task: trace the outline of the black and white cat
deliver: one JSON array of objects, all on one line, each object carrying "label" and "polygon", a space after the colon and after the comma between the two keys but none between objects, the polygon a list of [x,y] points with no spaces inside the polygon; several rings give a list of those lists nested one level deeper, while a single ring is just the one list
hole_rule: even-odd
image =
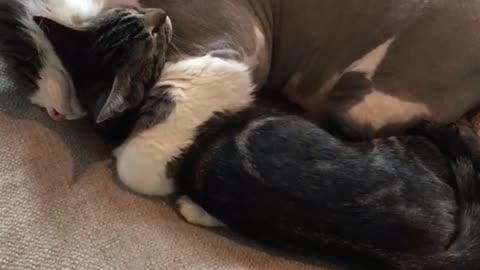
[{"label": "black and white cat", "polygon": [[299,117],[276,111],[254,108],[238,113],[219,113],[200,128],[194,143],[176,161],[176,184],[185,196],[178,201],[179,212],[191,223],[209,227],[226,225],[246,236],[279,247],[312,253],[316,255],[333,255],[341,259],[352,258],[372,269],[416,269],[445,270],[456,269],[475,270],[480,264],[480,181],[479,177],[480,147],[477,135],[467,126],[454,127],[440,124],[424,123],[405,136],[355,143],[339,140],[314,124]]}]

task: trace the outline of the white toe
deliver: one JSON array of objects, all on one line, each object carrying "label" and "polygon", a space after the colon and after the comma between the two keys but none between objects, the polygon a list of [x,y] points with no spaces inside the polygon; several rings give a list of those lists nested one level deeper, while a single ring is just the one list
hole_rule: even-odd
[{"label": "white toe", "polygon": [[207,227],[223,227],[224,225],[222,222],[212,216],[208,213],[200,206],[194,202],[187,196],[182,196],[177,202],[179,212],[186,220],[188,222],[195,225]]}]

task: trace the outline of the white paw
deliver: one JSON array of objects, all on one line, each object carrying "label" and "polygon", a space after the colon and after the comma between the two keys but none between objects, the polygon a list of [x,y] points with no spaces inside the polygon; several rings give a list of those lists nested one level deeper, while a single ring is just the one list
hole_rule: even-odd
[{"label": "white paw", "polygon": [[122,183],[135,192],[150,196],[167,196],[173,193],[175,189],[173,181],[169,178],[167,176],[165,169],[165,163],[155,159],[154,148],[146,149],[141,144],[134,142],[128,142],[116,150],[115,149],[114,155],[117,160],[117,168],[119,177]]},{"label": "white paw", "polygon": [[194,202],[187,196],[183,196],[177,201],[178,209],[179,213],[184,217],[186,221],[194,225],[206,227],[223,227],[224,225],[222,222],[212,216],[207,212],[200,206]]}]

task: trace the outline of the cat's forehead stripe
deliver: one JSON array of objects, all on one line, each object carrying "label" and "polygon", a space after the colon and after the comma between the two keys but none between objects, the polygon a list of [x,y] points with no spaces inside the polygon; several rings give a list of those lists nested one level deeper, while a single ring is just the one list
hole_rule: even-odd
[{"label": "cat's forehead stripe", "polygon": [[128,7],[130,8],[116,8],[112,10],[112,12],[119,16],[125,16],[126,18],[131,17],[138,17],[146,14],[146,12],[138,8],[133,8]]}]

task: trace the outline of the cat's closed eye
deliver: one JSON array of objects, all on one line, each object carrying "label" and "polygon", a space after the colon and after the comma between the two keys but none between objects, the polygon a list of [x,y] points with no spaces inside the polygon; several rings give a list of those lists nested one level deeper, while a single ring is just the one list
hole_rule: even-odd
[{"label": "cat's closed eye", "polygon": [[114,8],[105,11],[84,23],[81,29],[72,29],[54,21],[39,17],[36,21],[45,33],[73,81],[81,104],[89,112],[90,118],[101,129],[103,125],[111,127],[117,123],[121,126],[126,125],[124,119],[128,113],[134,112],[143,102],[147,92],[151,89],[160,75],[166,60],[167,52],[172,36],[172,24],[166,13],[160,9],[124,8]]}]

